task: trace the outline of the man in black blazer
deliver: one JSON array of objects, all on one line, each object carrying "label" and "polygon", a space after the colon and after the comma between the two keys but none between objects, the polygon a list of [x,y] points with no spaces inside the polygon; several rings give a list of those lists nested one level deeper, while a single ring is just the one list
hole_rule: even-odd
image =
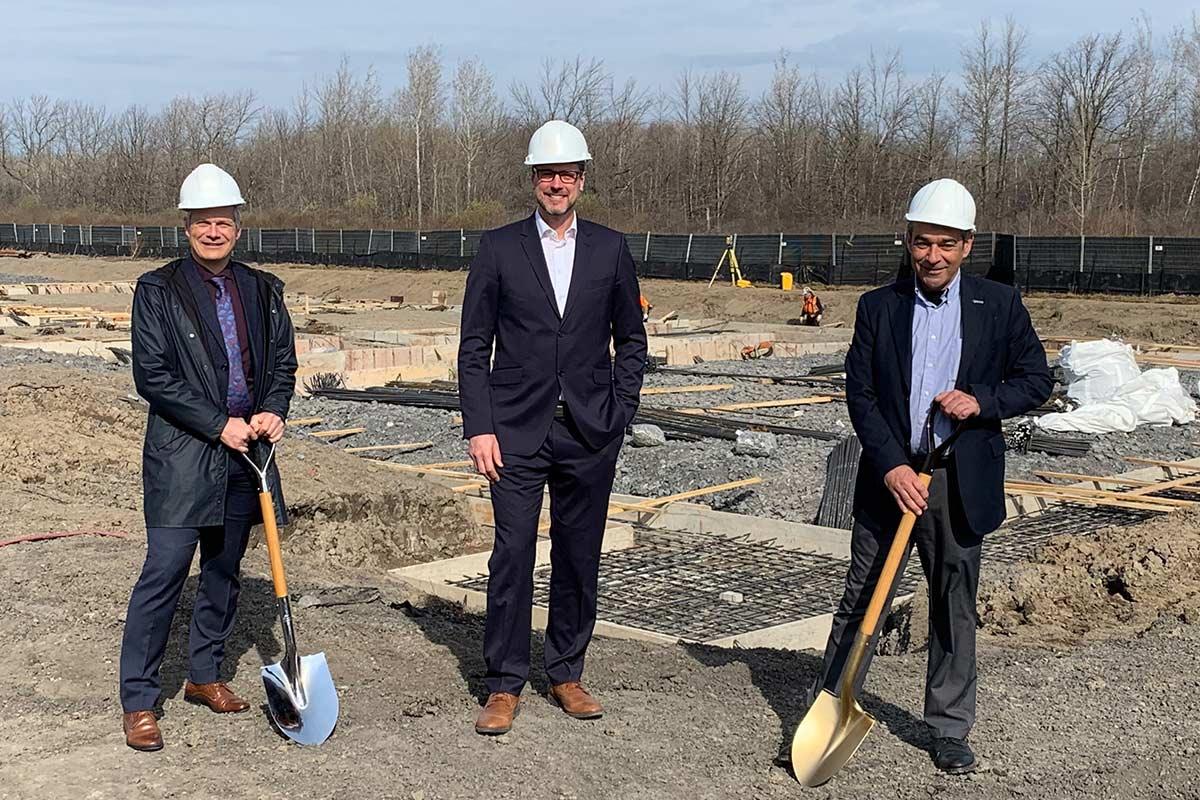
[{"label": "man in black blazer", "polygon": [[[975,206],[969,191],[955,181],[943,178],[920,189],[909,206],[906,242],[915,274],[863,295],[858,304],[854,336],[846,361],[847,401],[853,426],[863,446],[854,500],[855,519],[846,589],[835,615],[821,674],[810,691],[810,702],[825,688],[836,694],[841,671],[903,511],[919,515],[912,534],[930,589],[930,634],[924,717],[934,737],[933,757],[938,767],[953,774],[974,769],[975,757],[965,740],[974,722],[977,680],[975,659],[976,601],[982,538],[1005,519],[1003,419],[1028,412],[1047,400],[1053,385],[1043,348],[1015,288],[960,273],[973,241]],[[915,472],[927,453],[930,431],[938,444],[964,419],[967,427],[953,447],[946,468],[936,470],[928,492]]]},{"label": "man in black blazer", "polygon": [[463,307],[458,369],[464,432],[476,470],[490,479],[496,538],[489,564],[488,605],[484,642],[488,698],[475,723],[479,734],[497,735],[509,731],[529,669],[534,565],[544,487],[549,484],[551,511],[551,579],[544,661],[552,699],[574,718],[599,718],[603,708],[580,684],[585,654],[595,623],[598,567],[616,461],[623,434],[638,406],[647,350],[639,302],[640,292],[631,256],[621,233],[577,218],[573,208],[583,189],[589,153],[581,131],[555,119],[532,134],[527,160],[537,209],[531,217],[484,234],[469,273]]},{"label": "man in black blazer", "polygon": [[[137,750],[156,751],[164,746],[154,710],[160,699],[159,671],[176,607],[198,545],[200,552],[200,570],[189,635],[189,668],[184,699],[222,713],[246,711],[250,706],[220,679],[225,643],[233,628],[240,585],[240,564],[252,525],[261,522],[257,480],[236,450],[247,453],[256,439],[277,442],[283,435],[297,368],[292,323],[283,302],[283,284],[274,276],[230,260],[241,231],[239,209],[243,201],[234,178],[213,164],[202,164],[186,178],[179,192],[191,254],[139,277],[132,309],[133,378],[138,392],[150,405],[143,454],[144,511],[148,537],[145,563],[129,600],[120,659],[120,692],[127,745]],[[272,463],[271,481],[278,523],[287,522],[277,472]]]}]

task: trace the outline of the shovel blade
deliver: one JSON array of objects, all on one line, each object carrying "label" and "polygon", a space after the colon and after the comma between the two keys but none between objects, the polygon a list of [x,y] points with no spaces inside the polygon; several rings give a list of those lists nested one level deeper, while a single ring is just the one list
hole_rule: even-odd
[{"label": "shovel blade", "polygon": [[278,729],[289,738],[301,745],[319,745],[327,739],[336,725],[339,713],[339,700],[324,653],[301,657],[298,677],[294,685],[279,662],[262,667],[261,673],[265,688],[269,712]]},{"label": "shovel blade", "polygon": [[793,737],[791,748],[791,764],[797,780],[807,787],[820,786],[832,778],[852,757],[875,724],[875,719],[854,700],[844,705],[840,698],[826,690],[820,694],[804,716]]}]

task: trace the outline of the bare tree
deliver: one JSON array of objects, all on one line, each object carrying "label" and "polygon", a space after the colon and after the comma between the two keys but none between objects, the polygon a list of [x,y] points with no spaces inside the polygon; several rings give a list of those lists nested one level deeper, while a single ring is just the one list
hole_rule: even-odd
[{"label": "bare tree", "polygon": [[52,157],[65,129],[64,105],[43,95],[34,95],[27,100],[20,98],[14,100],[7,111],[0,118],[0,168],[11,178],[20,184],[30,195],[40,196],[43,182],[48,179],[53,168]]},{"label": "bare tree", "polygon": [[1043,69],[1041,80],[1042,107],[1044,112],[1058,117],[1062,127],[1057,132],[1067,146],[1061,151],[1069,167],[1063,174],[1070,191],[1070,200],[1078,222],[1078,232],[1085,233],[1104,161],[1113,157],[1110,148],[1120,136],[1125,121],[1121,116],[1135,83],[1134,56],[1124,47],[1120,33],[1105,37],[1094,35],[1082,38],[1064,52],[1053,57]]},{"label": "bare tree", "polygon": [[441,58],[437,49],[430,46],[416,48],[408,55],[408,84],[402,95],[402,104],[414,146],[414,162],[416,217],[418,229],[424,228],[424,180],[423,157],[429,153],[433,129],[440,124],[443,111],[443,100],[441,78]]},{"label": "bare tree", "polygon": [[511,91],[518,117],[528,126],[532,127],[550,119],[559,119],[578,125],[588,125],[598,120],[602,112],[605,89],[611,82],[611,77],[600,60],[594,58],[586,61],[581,57],[556,63],[549,59],[544,60],[538,83],[534,86],[521,82],[514,82]]},{"label": "bare tree", "polygon": [[478,59],[468,59],[458,65],[452,84],[453,100],[452,123],[455,143],[462,157],[465,186],[462,197],[463,205],[469,205],[475,197],[474,175],[477,163],[495,138],[497,128],[501,118],[501,106],[495,93],[492,75]]}]

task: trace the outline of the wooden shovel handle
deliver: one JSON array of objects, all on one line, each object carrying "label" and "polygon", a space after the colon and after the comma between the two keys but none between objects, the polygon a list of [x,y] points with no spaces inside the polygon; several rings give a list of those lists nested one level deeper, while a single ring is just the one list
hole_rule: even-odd
[{"label": "wooden shovel handle", "polygon": [[[898,570],[908,550],[910,537],[917,516],[907,511],[902,517],[891,544],[882,570],[873,590],[870,601],[844,666],[841,681],[841,696],[844,704],[853,702],[853,688],[857,680],[859,669],[864,660],[870,642],[875,633],[885,604],[891,594]],[[927,490],[932,482],[932,474],[921,472],[918,478]]]},{"label": "wooden shovel handle", "polygon": [[[906,555],[912,530],[917,516],[908,511],[902,517],[890,547],[881,573],[878,579],[860,628],[869,637],[873,636],[901,563]],[[917,476],[927,491],[932,481],[932,474],[922,473]]]},{"label": "wooden shovel handle", "polygon": [[276,598],[283,598],[288,596],[288,592],[282,559],[281,549],[272,496],[267,492],[259,492],[259,499],[262,513],[265,536],[267,544],[272,578]]}]

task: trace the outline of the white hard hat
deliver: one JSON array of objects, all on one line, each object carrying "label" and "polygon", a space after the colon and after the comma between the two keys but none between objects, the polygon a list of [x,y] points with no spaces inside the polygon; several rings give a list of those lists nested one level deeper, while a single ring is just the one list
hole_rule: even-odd
[{"label": "white hard hat", "polygon": [[180,188],[178,209],[188,210],[245,205],[237,183],[229,173],[211,163],[203,163],[196,167],[184,180]]},{"label": "white hard hat", "polygon": [[910,222],[922,222],[965,231],[973,231],[975,227],[976,206],[972,195],[961,183],[949,178],[944,178],[930,182],[917,191],[913,197],[905,217]]},{"label": "white hard hat", "polygon": [[529,144],[529,151],[524,163],[528,166],[545,164],[568,163],[590,161],[592,157],[582,132],[574,126],[562,120],[551,120],[539,127],[532,135]]}]

